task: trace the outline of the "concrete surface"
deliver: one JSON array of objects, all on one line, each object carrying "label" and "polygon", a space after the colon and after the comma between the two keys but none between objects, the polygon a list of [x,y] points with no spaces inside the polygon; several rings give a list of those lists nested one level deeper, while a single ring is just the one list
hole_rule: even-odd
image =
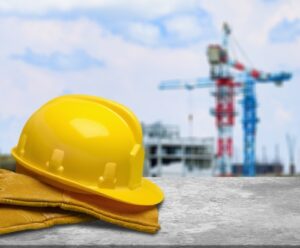
[{"label": "concrete surface", "polygon": [[42,230],[24,232],[0,236],[0,245],[95,245],[99,246],[106,245],[122,246],[127,245],[151,245],[156,247],[160,245],[243,245],[280,245],[284,247],[288,245],[300,245],[300,178],[294,178],[161,178],[151,179],[159,184],[165,191],[166,199],[160,208],[160,216],[161,230],[155,235],[146,234],[124,229],[98,221],[82,224],[55,227]]}]

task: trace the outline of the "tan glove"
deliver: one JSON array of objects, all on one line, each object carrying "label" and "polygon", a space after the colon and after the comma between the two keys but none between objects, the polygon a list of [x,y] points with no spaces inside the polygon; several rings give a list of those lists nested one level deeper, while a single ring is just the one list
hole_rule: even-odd
[{"label": "tan glove", "polygon": [[124,227],[144,232],[154,233],[159,230],[160,227],[158,223],[158,211],[156,206],[139,206],[123,203],[99,196],[64,191],[45,184],[29,176],[15,173],[4,170],[0,170],[0,199],[0,203],[8,205],[13,205],[35,207],[58,207],[62,209],[86,214],[111,223]]},{"label": "tan glove", "polygon": [[74,212],[67,211],[57,208],[36,208],[20,206],[16,206],[0,205],[0,234],[2,234],[20,231],[32,229],[39,229],[49,227],[54,225],[63,224],[68,224],[77,223],[93,219],[89,216],[82,214]]}]

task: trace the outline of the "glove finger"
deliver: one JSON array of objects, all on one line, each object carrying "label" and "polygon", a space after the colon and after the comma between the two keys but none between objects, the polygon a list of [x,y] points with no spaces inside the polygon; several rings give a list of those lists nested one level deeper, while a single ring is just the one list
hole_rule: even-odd
[{"label": "glove finger", "polygon": [[93,218],[82,214],[67,212],[57,208],[36,208],[21,206],[14,206],[0,205],[0,235],[2,234],[25,230],[46,228],[52,226],[62,224],[71,224],[76,223],[93,220]]},{"label": "glove finger", "polygon": [[0,175],[10,174],[14,172],[4,169],[0,169]]},{"label": "glove finger", "polygon": [[7,179],[7,176],[14,174],[12,173],[14,172],[10,171],[4,169],[0,169],[0,191],[2,187],[1,188],[1,184],[3,184],[3,181],[6,177]]}]

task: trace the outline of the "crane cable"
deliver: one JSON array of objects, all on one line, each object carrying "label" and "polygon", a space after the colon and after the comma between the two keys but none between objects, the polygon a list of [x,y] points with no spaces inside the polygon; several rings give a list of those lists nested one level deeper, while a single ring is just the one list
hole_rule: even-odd
[{"label": "crane cable", "polygon": [[229,50],[232,54],[233,55],[229,57],[233,58],[231,59],[238,60],[237,52],[235,46],[233,46],[232,42],[229,41],[229,45],[228,48]]},{"label": "crane cable", "polygon": [[231,37],[232,35],[232,40],[233,40],[236,46],[239,50],[241,54],[245,59],[248,65],[249,65],[253,68],[255,68],[253,63],[250,58],[242,47],[239,43],[236,37],[232,34]]}]

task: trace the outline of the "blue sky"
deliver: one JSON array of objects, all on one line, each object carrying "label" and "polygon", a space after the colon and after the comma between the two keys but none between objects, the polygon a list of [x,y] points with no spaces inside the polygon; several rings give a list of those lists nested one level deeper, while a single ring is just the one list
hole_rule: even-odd
[{"label": "blue sky", "polygon": [[105,64],[100,60],[89,55],[83,50],[75,50],[68,54],[63,54],[65,53],[55,51],[48,55],[43,54],[34,52],[31,48],[27,48],[23,54],[16,54],[12,55],[11,59],[19,60],[34,66],[46,68],[50,70],[57,71],[65,71],[84,70],[93,67],[101,67]]},{"label": "blue sky", "polygon": [[[259,107],[258,112],[259,117],[257,153],[260,159],[262,146],[266,146],[269,160],[274,158],[274,146],[280,144],[281,158],[284,163],[288,163],[285,135],[288,132],[296,136],[300,145],[300,118],[298,113],[300,104],[299,92],[300,64],[300,2],[288,0],[246,0],[242,1],[230,0],[184,0],[105,0],[67,0],[63,1],[53,0],[32,1],[0,0],[0,48],[1,84],[0,111],[0,150],[7,153],[16,144],[23,125],[32,112],[49,99],[65,93],[80,93],[97,95],[115,100],[128,106],[136,113],[140,120],[149,123],[156,121],[180,125],[183,135],[187,135],[187,113],[192,111],[195,116],[194,134],[198,136],[216,136],[214,120],[209,114],[209,109],[215,104],[208,89],[195,91],[189,94],[183,91],[161,92],[156,87],[163,79],[207,77],[209,68],[206,59],[206,44],[220,41],[220,29],[224,20],[229,22],[232,27],[235,40],[243,47],[254,66],[265,71],[273,72],[284,70],[293,72],[293,79],[280,88],[271,85],[257,85],[257,91]],[[240,122],[241,107],[237,104],[239,114],[234,132],[236,150],[236,159],[242,160],[242,134]],[[242,54],[232,47],[233,54],[238,58],[248,63]],[[300,168],[300,146],[296,150],[296,157]]]}]

